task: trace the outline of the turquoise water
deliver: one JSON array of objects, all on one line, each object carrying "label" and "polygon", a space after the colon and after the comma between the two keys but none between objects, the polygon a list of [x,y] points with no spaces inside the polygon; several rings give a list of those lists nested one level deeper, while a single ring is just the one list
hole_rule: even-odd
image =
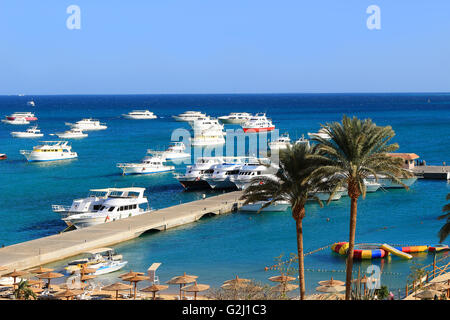
[{"label": "turquoise water", "polygon": [[[218,116],[232,112],[267,112],[280,132],[288,131],[293,139],[309,132],[316,132],[320,123],[339,120],[345,114],[372,118],[378,125],[391,125],[396,132],[395,141],[399,143],[401,152],[414,152],[429,164],[450,163],[450,94],[388,94],[368,95],[358,94],[286,95],[161,95],[87,96],[32,96],[37,107],[27,107],[26,103],[31,97],[0,96],[0,116],[19,111],[34,111],[39,119],[38,123],[47,140],[54,140],[47,134],[66,130],[65,122],[73,122],[85,117],[95,117],[108,124],[108,130],[88,133],[90,137],[72,142],[73,150],[79,153],[79,159],[57,163],[27,163],[19,153],[20,149],[29,149],[40,140],[11,138],[8,132],[27,127],[0,124],[0,153],[8,154],[8,159],[0,162],[0,245],[8,245],[57,233],[66,226],[51,209],[52,204],[70,204],[73,198],[84,197],[90,188],[137,186],[146,187],[146,194],[153,208],[160,208],[201,198],[203,192],[185,192],[171,173],[141,176],[121,176],[115,163],[141,160],[148,148],[161,149],[169,144],[172,131],[178,128],[189,128],[187,124],[175,122],[170,117],[187,110],[201,110],[212,116]],[[185,271],[199,276],[199,282],[217,286],[236,275],[264,281],[276,273],[263,268],[274,264],[274,257],[296,251],[295,224],[288,210],[283,213],[266,213],[258,215],[240,212],[218,217],[205,218],[196,223],[163,232],[151,233],[115,246],[129,263],[127,269],[145,271],[152,262],[163,262],[157,273],[162,281]],[[445,203],[445,195],[450,192],[450,186],[447,182],[422,180],[415,183],[410,191],[398,190],[368,194],[366,199],[359,202],[357,233],[357,242],[403,244],[436,244],[438,239],[436,234],[443,222],[435,220]],[[308,204],[304,227],[305,253],[338,241],[346,241],[348,236],[349,199],[346,197],[321,209],[317,204]],[[317,281],[331,277],[344,279],[345,258],[334,254],[328,248],[307,257],[305,263],[308,291],[313,292]],[[431,255],[421,254],[408,261],[394,258],[372,261],[379,265],[384,264],[382,281],[392,289],[403,288],[412,263],[429,264],[432,260]],[[123,119],[119,116],[134,109],[149,109],[159,116],[158,120],[136,121]],[[106,282],[116,281],[116,273],[99,278]],[[363,270],[373,262],[365,262],[355,264]],[[177,165],[177,172],[184,171],[184,165]],[[60,268],[64,261],[52,264]]]}]

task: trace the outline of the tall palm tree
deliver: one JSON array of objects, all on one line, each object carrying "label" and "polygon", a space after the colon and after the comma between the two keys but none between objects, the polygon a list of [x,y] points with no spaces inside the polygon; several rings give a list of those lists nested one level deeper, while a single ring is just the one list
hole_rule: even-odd
[{"label": "tall palm tree", "polygon": [[387,154],[398,149],[398,143],[388,144],[395,134],[390,126],[382,127],[378,126],[369,119],[361,121],[355,117],[351,118],[344,115],[342,122],[327,123],[324,130],[332,139],[326,139],[319,137],[312,138],[318,143],[316,147],[319,154],[312,157],[325,163],[311,174],[317,178],[327,178],[334,187],[332,194],[341,188],[346,187],[351,200],[350,217],[349,246],[346,267],[346,300],[350,299],[353,261],[357,214],[357,203],[360,196],[365,197],[366,191],[364,179],[372,174],[378,181],[378,175],[383,175],[407,188],[398,177],[411,177],[411,173],[402,168],[403,161],[399,158],[390,156]]},{"label": "tall palm tree", "polygon": [[[438,234],[438,235],[440,239],[440,243],[442,243],[447,237],[450,233],[450,202],[443,207],[443,211],[445,214],[438,217],[438,219],[444,219],[446,218],[447,220],[443,227],[440,230]],[[447,193],[446,199],[447,201],[450,200],[450,192],[448,195]]]},{"label": "tall palm tree", "polygon": [[253,179],[251,184],[244,192],[241,199],[244,199],[246,204],[258,201],[267,201],[260,210],[270,205],[276,201],[283,200],[290,202],[292,209],[292,215],[296,223],[296,229],[297,241],[300,299],[304,300],[305,296],[304,261],[303,250],[303,231],[302,220],[305,216],[305,205],[308,199],[308,194],[321,186],[320,182],[312,179],[307,179],[315,168],[317,168],[318,163],[313,161],[309,157],[314,150],[303,144],[298,144],[284,150],[280,150],[279,163],[280,170],[276,173],[276,178],[263,177]]}]

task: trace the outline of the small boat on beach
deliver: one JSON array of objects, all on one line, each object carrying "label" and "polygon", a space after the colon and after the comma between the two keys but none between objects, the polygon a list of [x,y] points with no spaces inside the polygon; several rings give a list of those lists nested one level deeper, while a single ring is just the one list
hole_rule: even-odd
[{"label": "small boat on beach", "polygon": [[37,126],[34,126],[29,128],[25,131],[19,132],[13,132],[9,133],[14,137],[17,138],[34,138],[41,137],[44,135],[40,130]]},{"label": "small boat on beach", "polygon": [[157,117],[154,113],[148,110],[134,110],[126,114],[122,114],[123,117],[127,119],[139,120],[152,119],[156,119]]},{"label": "small boat on beach", "polygon": [[65,269],[67,273],[72,274],[81,271],[84,265],[89,268],[96,269],[93,275],[101,275],[117,271],[123,268],[129,261],[123,261],[122,255],[117,254],[114,249],[110,248],[99,248],[97,249],[91,250],[84,253],[85,257],[69,262],[67,267]]}]

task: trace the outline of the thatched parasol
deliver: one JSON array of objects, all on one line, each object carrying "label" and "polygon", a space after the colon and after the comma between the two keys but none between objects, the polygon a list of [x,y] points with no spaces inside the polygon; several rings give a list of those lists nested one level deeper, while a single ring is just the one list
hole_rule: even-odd
[{"label": "thatched parasol", "polygon": [[334,280],[332,276],[330,280],[321,281],[317,282],[322,286],[332,286],[345,285],[345,282],[337,280]]},{"label": "thatched parasol", "polygon": [[10,269],[8,267],[4,266],[0,266],[0,271],[4,271]]},{"label": "thatched parasol", "polygon": [[79,290],[71,290],[67,289],[63,291],[56,294],[55,293],[55,297],[62,298],[67,298],[67,300],[68,300],[73,297],[81,294],[83,292]]},{"label": "thatched parasol", "polygon": [[60,285],[59,287],[62,289],[68,289],[72,290],[75,289],[77,290],[86,288],[89,285],[83,282],[79,282],[67,283],[67,282],[65,283]]},{"label": "thatched parasol", "polygon": [[1,277],[12,277],[13,279],[13,285],[14,289],[17,284],[16,279],[17,277],[21,277],[27,274],[27,272],[23,271],[16,271],[16,269],[13,270],[15,271],[6,274]]},{"label": "thatched parasol", "polygon": [[28,280],[27,281],[30,286],[33,286],[38,285],[39,289],[44,282],[41,280],[30,279]]},{"label": "thatched parasol", "polygon": [[44,290],[45,289],[33,287],[28,288],[34,293],[37,294],[42,293]]},{"label": "thatched parasol", "polygon": [[277,282],[287,282],[296,280],[296,278],[289,276],[283,275],[279,275],[281,276],[274,276],[269,278],[270,281]]},{"label": "thatched parasol", "polygon": [[101,290],[110,291],[115,291],[116,293],[116,300],[118,300],[118,291],[131,289],[129,290],[131,290],[132,286],[118,282],[115,283],[101,288],[103,289]]},{"label": "thatched parasol", "polygon": [[157,299],[156,298],[156,292],[168,289],[168,286],[164,285],[160,285],[154,284],[153,285],[142,289],[139,291],[146,292],[152,292],[153,294],[153,300]]},{"label": "thatched parasol", "polygon": [[190,283],[192,283],[196,281],[197,276],[188,275],[184,272],[185,273],[181,276],[174,277],[165,283],[170,284],[179,284],[180,286],[180,301],[182,298],[182,293],[181,289],[183,285]]},{"label": "thatched parasol", "polygon": [[210,286],[205,284],[197,284],[197,281],[195,281],[194,284],[181,288],[180,290],[187,292],[194,292],[194,300],[196,300],[197,294],[199,292],[207,290],[211,287]]},{"label": "thatched parasol", "polygon": [[316,288],[317,291],[328,293],[337,293],[341,292],[345,290],[345,286],[321,286]]},{"label": "thatched parasol", "polygon": [[133,277],[137,275],[143,275],[146,273],[140,272],[133,272],[131,269],[130,272],[120,275],[118,276],[123,279],[126,278]]},{"label": "thatched parasol", "polygon": [[416,298],[424,299],[428,300],[433,299],[436,297],[434,296],[440,297],[442,293],[439,291],[431,289],[426,289],[416,294],[415,295]]},{"label": "thatched parasol", "polygon": [[150,278],[149,276],[137,275],[136,276],[128,278],[124,278],[125,281],[128,281],[134,283],[134,299],[136,299],[137,283],[144,280],[149,280]]},{"label": "thatched parasol", "polygon": [[243,284],[251,282],[251,280],[249,279],[239,278],[237,275],[234,279],[228,280],[223,283],[226,284]]},{"label": "thatched parasol", "polygon": [[48,281],[48,287],[50,290],[50,283],[51,279],[64,277],[64,275],[60,273],[50,272],[47,272],[39,274],[36,277],[40,279],[47,279]]},{"label": "thatched parasol", "polygon": [[55,270],[50,268],[45,268],[41,266],[38,267],[30,270],[28,271],[35,274],[47,273],[45,272],[51,272]]}]

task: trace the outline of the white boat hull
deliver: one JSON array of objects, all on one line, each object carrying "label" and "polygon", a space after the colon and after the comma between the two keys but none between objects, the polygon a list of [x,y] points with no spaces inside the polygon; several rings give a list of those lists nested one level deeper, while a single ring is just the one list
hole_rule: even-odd
[{"label": "white boat hull", "polygon": [[[404,188],[404,186],[393,181],[387,178],[378,178],[378,180],[377,182],[382,186],[380,187],[386,189],[391,188]],[[405,178],[399,179],[408,187],[409,187],[417,181],[417,177],[412,177],[414,178]],[[374,177],[370,179],[368,179],[366,180],[375,181]]]},{"label": "white boat hull", "polygon": [[77,153],[75,152],[66,153],[58,152],[53,153],[55,154],[41,152],[37,152],[25,153],[21,152],[29,162],[50,161],[67,160],[77,158]]},{"label": "white boat hull", "polygon": [[17,138],[35,138],[42,137],[45,135],[43,134],[38,134],[23,132],[11,132],[11,136]]},{"label": "white boat hull", "polygon": [[172,171],[176,168],[172,166],[166,166],[158,168],[142,166],[124,166],[119,168],[123,169],[122,170],[124,175],[143,174],[161,173],[166,172]]},{"label": "white boat hull", "polygon": [[60,134],[56,133],[58,134],[54,134],[60,138],[67,139],[83,138],[88,137],[88,134],[66,134],[62,133]]},{"label": "white boat hull", "polygon": [[150,116],[136,116],[125,114],[122,116],[127,119],[138,120],[139,120],[156,119],[157,117],[156,115]]},{"label": "white boat hull", "polygon": [[[283,212],[287,210],[290,206],[290,205],[291,204],[282,202],[280,203],[275,203],[261,210],[261,212]],[[244,205],[239,210],[241,211],[256,212],[262,207],[263,203],[264,202],[256,202],[256,203]]]},{"label": "white boat hull", "polygon": [[85,214],[73,215],[63,219],[66,223],[74,226],[79,229],[92,226],[110,222],[118,220],[125,219],[129,217],[144,214],[151,212],[151,210],[148,211],[138,212],[125,215],[125,214],[121,215],[120,213],[113,213],[108,215],[106,214],[95,214],[91,215]]}]

